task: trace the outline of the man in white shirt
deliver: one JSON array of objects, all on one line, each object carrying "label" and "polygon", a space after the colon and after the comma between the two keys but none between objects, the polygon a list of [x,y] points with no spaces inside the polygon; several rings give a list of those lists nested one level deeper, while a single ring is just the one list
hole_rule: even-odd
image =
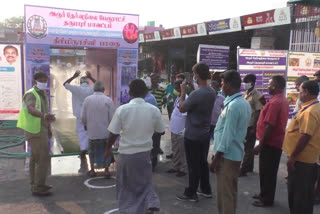
[{"label": "man in white shirt", "polygon": [[88,85],[89,83],[89,79],[93,82],[97,81],[91,76],[90,72],[86,71],[86,76],[80,78],[80,86],[73,85],[69,84],[75,79],[80,76],[80,71],[76,71],[73,76],[64,82],[63,84],[67,90],[69,90],[72,94],[72,100],[73,114],[77,119],[77,132],[79,140],[80,148],[81,152],[80,156],[81,162],[79,172],[82,173],[87,171],[88,169],[86,157],[86,155],[88,144],[88,136],[86,131],[81,121],[81,111],[83,103],[86,97],[87,97],[93,94],[93,88]]},{"label": "man in white shirt", "polygon": [[151,88],[151,79],[148,74],[149,73],[145,68],[143,71],[143,77],[141,78],[145,83],[148,88]]},{"label": "man in white shirt", "polygon": [[148,90],[143,80],[138,79],[131,81],[129,88],[129,93],[131,97],[131,101],[127,104],[120,106],[116,111],[110,124],[108,129],[110,134],[105,155],[106,159],[112,154],[112,146],[120,135],[119,150],[119,157],[117,163],[117,175],[116,184],[117,198],[119,205],[119,213],[142,213],[158,211],[160,206],[160,202],[158,197],[154,190],[152,183],[152,166],[150,156],[150,152],[152,148],[152,137],[153,133],[165,133],[165,127],[161,117],[161,114],[158,108],[144,101],[146,95]]},{"label": "man in white shirt", "polygon": [[104,160],[104,151],[107,145],[107,139],[109,136],[109,131],[107,130],[110,123],[115,110],[114,105],[112,99],[104,94],[105,88],[103,82],[97,81],[94,85],[94,94],[87,97],[84,101],[81,116],[81,120],[85,127],[87,131],[89,140],[88,149],[90,164],[91,169],[89,173],[90,177],[95,177],[96,175],[94,163],[96,163],[97,168],[105,167],[105,177],[110,179],[110,174],[108,169],[111,162],[111,156],[109,160]]}]

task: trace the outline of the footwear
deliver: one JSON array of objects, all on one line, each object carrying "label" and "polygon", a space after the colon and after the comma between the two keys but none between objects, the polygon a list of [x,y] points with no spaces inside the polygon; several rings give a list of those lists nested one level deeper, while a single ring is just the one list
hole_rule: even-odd
[{"label": "footwear", "polygon": [[54,187],[51,185],[43,185],[42,187],[47,191],[52,189]]},{"label": "footwear", "polygon": [[239,177],[246,177],[247,175],[247,173],[245,172],[240,172],[239,175]]},{"label": "footwear", "polygon": [[166,172],[171,174],[172,173],[177,173],[179,171],[177,170],[176,170],[172,168],[172,169],[167,170]]},{"label": "footwear", "polygon": [[176,177],[182,177],[186,175],[187,173],[180,171],[178,171],[176,175]]},{"label": "footwear", "polygon": [[209,194],[203,193],[203,192],[199,190],[196,192],[199,196],[200,195],[206,198],[212,198],[212,194],[211,193]]},{"label": "footwear", "polygon": [[198,202],[198,198],[197,194],[195,194],[192,196],[188,196],[184,194],[180,194],[182,195],[177,195],[176,198],[177,200],[184,201],[194,202]]},{"label": "footwear", "polygon": [[107,179],[111,179],[111,175],[108,171],[108,173],[104,173],[104,178]]},{"label": "footwear", "polygon": [[262,198],[260,194],[256,194],[251,197],[254,199],[256,199],[262,201]]},{"label": "footwear", "polygon": [[156,207],[151,207],[153,208],[148,208],[146,212],[146,214],[153,214],[155,212],[159,212],[160,210],[160,209]]},{"label": "footwear", "polygon": [[34,191],[33,190],[32,195],[37,196],[48,196],[52,194],[52,192],[48,191],[40,191],[36,192],[38,191]]},{"label": "footwear", "polygon": [[167,160],[168,159],[172,159],[173,158],[173,154],[169,154],[171,155],[166,155]]},{"label": "footwear", "polygon": [[92,178],[92,177],[96,177],[97,175],[95,171],[93,170],[89,170],[91,171],[87,172],[87,175]]},{"label": "footwear", "polygon": [[81,167],[78,171],[79,174],[84,174],[88,173],[88,169],[83,167]]},{"label": "footwear", "polygon": [[272,204],[267,204],[259,200],[260,201],[255,201],[251,204],[254,206],[259,207],[268,207],[274,205]]}]

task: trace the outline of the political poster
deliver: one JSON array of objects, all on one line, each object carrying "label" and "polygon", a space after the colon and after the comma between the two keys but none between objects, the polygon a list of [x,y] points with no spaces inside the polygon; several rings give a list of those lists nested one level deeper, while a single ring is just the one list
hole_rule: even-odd
[{"label": "political poster", "polygon": [[23,78],[22,69],[21,62],[22,64],[21,56],[22,54],[20,45],[6,44],[0,44],[0,80],[1,78],[0,87],[0,120],[17,120],[20,110],[22,108]]}]

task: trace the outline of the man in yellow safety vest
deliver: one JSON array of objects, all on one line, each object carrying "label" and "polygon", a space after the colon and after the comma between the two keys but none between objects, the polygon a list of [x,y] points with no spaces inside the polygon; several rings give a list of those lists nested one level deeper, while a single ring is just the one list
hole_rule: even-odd
[{"label": "man in yellow safety vest", "polygon": [[44,196],[52,194],[52,186],[46,184],[47,173],[50,163],[50,159],[48,139],[52,137],[50,122],[55,121],[55,116],[48,113],[48,101],[46,93],[48,77],[46,73],[42,72],[38,72],[33,75],[34,86],[26,92],[23,98],[23,107],[18,118],[17,127],[23,129],[25,132],[25,138],[28,142],[31,148],[30,163],[29,169],[30,167],[31,190],[33,195]]}]

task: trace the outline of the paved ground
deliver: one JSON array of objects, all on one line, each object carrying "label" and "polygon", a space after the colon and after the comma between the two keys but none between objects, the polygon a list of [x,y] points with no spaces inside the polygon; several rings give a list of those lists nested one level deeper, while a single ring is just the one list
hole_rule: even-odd
[{"label": "paved ground", "polygon": [[[69,157],[65,158],[57,158],[52,160],[52,173],[56,175],[49,177],[48,182],[54,186],[54,195],[42,198],[32,196],[30,190],[29,182],[25,168],[25,160],[8,159],[0,158],[0,214],[82,214],[89,213],[87,214],[119,213],[117,212],[107,212],[117,208],[117,203],[115,199],[115,188],[101,189],[87,187],[84,183],[88,178],[86,176],[77,174],[77,169],[79,165],[79,159],[76,157]],[[177,201],[174,196],[182,192],[187,182],[187,177],[182,178],[178,178],[173,175],[170,175],[164,172],[171,167],[171,162],[161,162],[153,176],[156,191],[159,195],[161,202],[161,209],[160,214],[206,214],[217,213],[217,209],[215,199],[215,177],[212,173],[210,178],[213,188],[214,197],[211,199],[200,198],[199,203],[190,203]],[[253,194],[259,192],[259,178],[255,167],[255,173],[239,179],[238,206],[237,214],[289,214],[287,200],[286,176],[285,160],[285,156],[283,155],[278,175],[278,181],[275,205],[270,208],[258,208],[251,206]],[[108,180],[98,178],[89,182],[90,185],[97,186],[112,186],[116,182],[112,179]],[[165,149],[170,135],[166,133],[162,143],[163,149]],[[21,152],[23,148],[13,148],[11,152]],[[320,213],[320,206],[316,206],[314,213]],[[256,157],[256,167],[258,165]]]}]

